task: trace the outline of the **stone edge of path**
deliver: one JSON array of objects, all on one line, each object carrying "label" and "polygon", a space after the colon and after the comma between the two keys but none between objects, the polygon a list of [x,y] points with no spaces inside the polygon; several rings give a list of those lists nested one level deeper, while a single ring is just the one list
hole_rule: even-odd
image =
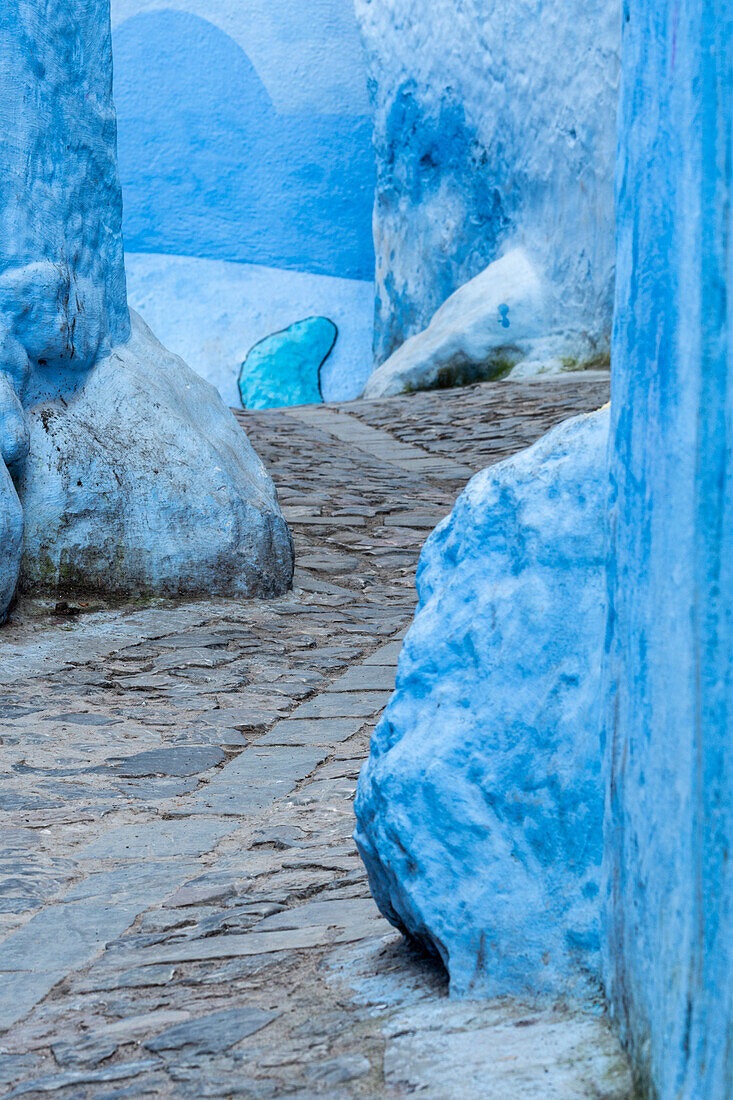
[{"label": "stone edge of path", "polygon": [[324,406],[300,406],[280,409],[279,412],[323,431],[340,441],[351,445],[384,463],[412,473],[422,473],[438,479],[457,480],[473,477],[476,471],[466,466],[445,459],[412,444],[405,444],[389,433],[369,426],[351,415]]}]

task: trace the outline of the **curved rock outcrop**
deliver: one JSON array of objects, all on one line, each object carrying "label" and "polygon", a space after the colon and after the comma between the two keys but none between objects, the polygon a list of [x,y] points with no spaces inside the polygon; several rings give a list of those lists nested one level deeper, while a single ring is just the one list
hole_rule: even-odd
[{"label": "curved rock outcrop", "polygon": [[20,565],[20,508],[4,467],[10,466],[24,510],[25,532],[21,584],[28,591],[84,591],[106,596],[216,594],[268,595],[285,591],[293,575],[292,543],[270,479],[229,412],[213,390],[159,344],[138,318],[131,327],[126,294],[122,234],[122,200],[117,170],[109,0],[20,0],[0,12],[0,116],[13,122],[0,144],[0,459],[0,615],[7,609]]},{"label": "curved rock outcrop", "polygon": [[454,293],[440,308],[425,331],[411,337],[370,376],[363,395],[370,399],[422,390],[445,388],[503,377],[581,369],[605,365],[604,342],[595,343],[585,332],[553,328],[552,293],[537,274],[523,249],[514,249]]}]

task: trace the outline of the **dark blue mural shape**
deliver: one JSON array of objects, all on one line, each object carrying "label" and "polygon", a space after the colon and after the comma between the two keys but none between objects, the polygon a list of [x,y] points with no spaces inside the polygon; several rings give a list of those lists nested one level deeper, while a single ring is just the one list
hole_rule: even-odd
[{"label": "dark blue mural shape", "polygon": [[134,16],[115,30],[115,96],[118,113],[119,162],[125,206],[125,244],[129,251],[152,251],[240,261],[360,279],[373,277],[374,261],[371,224],[375,174],[370,117],[279,113],[247,55],[229,36],[208,21],[187,13],[168,10]]}]

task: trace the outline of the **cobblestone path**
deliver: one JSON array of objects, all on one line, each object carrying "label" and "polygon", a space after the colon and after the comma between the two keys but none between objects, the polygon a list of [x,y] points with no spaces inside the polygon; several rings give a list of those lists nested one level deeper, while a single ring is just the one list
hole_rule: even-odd
[{"label": "cobblestone path", "polygon": [[580,374],[555,381],[503,383],[377,402],[239,414],[275,479],[295,539],[298,566],[293,593],[272,602],[216,601],[109,608],[92,605],[52,615],[42,602],[22,603],[0,635],[0,832],[0,1095],[80,1097],[348,1097],[523,1098],[626,1097],[626,1067],[602,1017],[553,1008],[538,1011],[517,1003],[450,1003],[441,970],[412,950],[378,915],[351,838],[353,793],[372,730],[393,686],[400,641],[414,612],[414,572],[420,547],[473,472],[529,443],[555,422],[608,400],[608,377]]}]

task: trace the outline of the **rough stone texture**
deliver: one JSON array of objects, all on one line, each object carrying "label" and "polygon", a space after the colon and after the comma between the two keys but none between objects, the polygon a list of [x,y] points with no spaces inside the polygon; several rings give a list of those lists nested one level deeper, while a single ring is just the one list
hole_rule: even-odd
[{"label": "rough stone texture", "polygon": [[4,463],[0,457],[0,624],[16,589],[20,569],[23,540],[23,516],[14,485]]},{"label": "rough stone texture", "polygon": [[603,808],[599,744],[600,663],[605,611],[604,583],[607,411],[564,423],[528,450],[474,478],[452,512],[425,544],[418,572],[419,607],[400,659],[395,695],[374,735],[370,759],[360,777],[356,837],[379,908],[392,922],[440,954],[450,974],[452,992],[464,995],[597,993],[587,975],[599,975],[599,896]]},{"label": "rough stone texture", "polygon": [[285,330],[268,335],[251,349],[241,367],[239,378],[239,391],[243,407],[252,409],[311,404],[323,401],[320,376],[322,366],[330,355],[338,338],[338,328],[327,317],[311,317],[288,326]]},{"label": "rough stone texture", "polygon": [[34,406],[30,413],[31,450],[19,480],[19,494],[27,518],[21,584],[27,590],[72,591],[112,595],[277,594],[286,590],[292,578],[293,557],[291,540],[270,477],[213,388],[157,342],[139,317],[133,316],[133,338],[99,363],[76,394]]},{"label": "rough stone texture", "polygon": [[621,16],[621,0],[498,0],[404,0],[357,0],[356,9],[365,39],[374,103],[378,179],[375,218],[377,264],[376,359],[380,364],[409,336],[423,329],[449,295],[514,246],[522,246],[552,291],[552,329],[584,333],[609,346],[613,292],[614,244],[613,178],[616,136],[615,126]]},{"label": "rough stone texture", "polygon": [[[428,416],[435,394],[378,403],[383,430],[416,433],[422,424],[433,471],[401,468],[293,415],[275,411],[238,414],[272,473],[294,532],[300,565],[292,592],[272,601],[219,600],[86,609],[75,619],[50,618],[44,604],[22,598],[0,638],[0,833],[0,1093],[108,1099],[112,1096],[280,1098],[287,1095],[397,1100],[415,1089],[432,1100],[453,1096],[458,1081],[465,1094],[543,1100],[593,1096],[629,1100],[629,1071],[604,1015],[510,1001],[451,1003],[442,970],[412,950],[379,916],[353,841],[353,793],[375,719],[359,717],[362,688],[389,694],[401,643],[415,606],[414,570],[426,529],[412,518],[440,520],[466,480],[438,476],[456,465],[442,455],[470,416],[482,429],[471,461],[477,469],[541,433],[548,422],[597,405],[599,384],[579,377],[572,382],[485,385],[444,395],[456,424]],[[191,779],[125,779],[119,765],[147,751],[183,750],[222,745],[228,759]],[[301,704],[328,694],[353,694],[353,719],[290,718]],[[487,436],[491,421],[497,425],[496,445]],[[224,814],[210,810],[229,795]]]},{"label": "rough stone texture", "polygon": [[733,771],[731,668],[733,609],[733,530],[730,432],[733,343],[731,331],[731,118],[733,114],[733,17],[728,3],[658,5],[648,0],[630,0],[626,8],[618,209],[619,233],[617,312],[614,349],[613,478],[610,568],[611,610],[606,755],[608,797],[606,882],[608,938],[606,968],[610,998],[647,1094],[663,1100],[715,1100],[733,1095],[733,868]]},{"label": "rough stone texture", "polygon": [[375,176],[365,66],[353,4],[340,0],[192,0],[113,0],[115,96],[119,120],[119,166],[125,194],[125,240],[129,249],[242,262],[353,279],[371,280],[374,268],[371,217]]},{"label": "rough stone texture", "polygon": [[368,399],[421,390],[438,389],[520,372],[525,375],[586,368],[604,359],[603,352],[585,333],[552,332],[551,296],[522,249],[515,249],[490,265],[485,271],[455,292],[440,308],[425,331],[408,338],[369,378],[363,395]]},{"label": "rough stone texture", "polygon": [[[600,372],[558,374],[551,379],[536,377],[530,380],[505,379],[500,383],[481,383],[457,389],[415,393],[398,398],[351,402],[336,407],[374,429],[388,432],[402,444],[418,445],[432,454],[467,466],[476,472],[531,445],[560,421],[578,412],[598,409],[609,400],[610,372]],[[575,395],[583,393],[583,406],[579,406]],[[565,417],[558,417],[558,408],[565,409]]]},{"label": "rough stone texture", "polygon": [[[122,203],[117,169],[109,1],[20,0],[0,16],[0,434],[0,461],[11,467],[25,511],[23,585],[40,589],[102,591],[108,595],[281,592],[292,576],[292,547],[270,479],[212,389],[198,380],[181,361],[166,353],[138,321],[133,340],[126,297],[121,229]],[[5,477],[0,478],[0,531],[6,535],[0,554],[0,615],[5,612],[18,568],[18,507]]]}]

